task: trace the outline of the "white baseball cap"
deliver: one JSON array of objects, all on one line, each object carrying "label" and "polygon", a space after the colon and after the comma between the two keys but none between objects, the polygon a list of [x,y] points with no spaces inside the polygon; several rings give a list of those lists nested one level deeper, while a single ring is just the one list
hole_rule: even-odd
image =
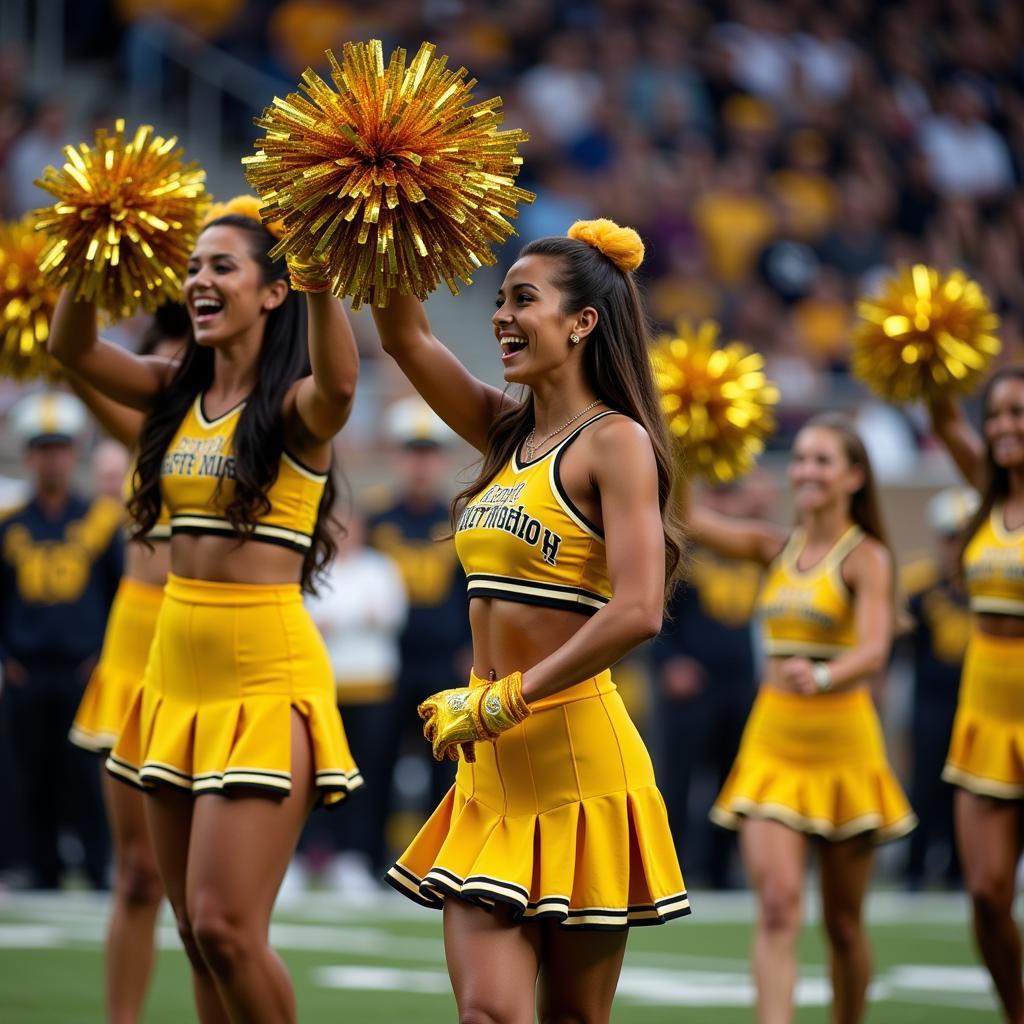
[{"label": "white baseball cap", "polygon": [[454,438],[454,433],[432,410],[423,399],[417,396],[410,396],[394,402],[388,409],[385,415],[385,434],[392,443],[409,448],[430,448],[443,446],[451,443]]},{"label": "white baseball cap", "polygon": [[12,432],[28,446],[33,446],[54,443],[72,443],[86,427],[87,415],[84,405],[74,396],[65,392],[45,391],[33,393],[18,401],[9,412],[9,421]]},{"label": "white baseball cap", "polygon": [[965,528],[980,505],[980,496],[975,490],[965,487],[952,487],[942,490],[933,496],[928,505],[928,517],[930,525],[935,532],[947,536],[953,536]]}]

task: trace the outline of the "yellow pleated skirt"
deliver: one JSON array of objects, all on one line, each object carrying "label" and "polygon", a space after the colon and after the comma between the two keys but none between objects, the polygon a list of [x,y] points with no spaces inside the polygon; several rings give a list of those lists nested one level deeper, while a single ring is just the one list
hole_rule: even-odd
[{"label": "yellow pleated skirt", "polygon": [[1024,799],[1024,639],[991,637],[975,628],[970,637],[961,678],[958,704],[943,779],[976,794],[1004,799]]},{"label": "yellow pleated skirt", "polygon": [[171,576],[168,580],[143,683],[129,708],[106,766],[114,775],[145,788],[162,782],[199,794],[258,789],[284,795],[291,790],[291,709],[295,707],[305,720],[310,738],[319,797],[324,804],[336,803],[363,782],[350,752],[335,700],[333,674],[324,644],[304,607],[298,585],[226,584]]},{"label": "yellow pleated skirt", "polygon": [[[533,704],[530,717],[492,742],[476,744],[476,763],[459,762],[455,784],[386,877],[397,890],[423,905],[439,909],[450,895],[484,906],[508,905],[523,919],[550,919],[567,928],[616,930],[636,925],[657,924],[689,913],[689,903],[661,795],[656,786],[651,760],[607,672]],[[471,686],[485,685],[474,675]]]},{"label": "yellow pleated skirt", "polygon": [[769,819],[836,843],[867,833],[876,843],[896,839],[910,832],[918,822],[887,760],[881,726],[867,688],[808,696],[786,693],[762,685],[746,726],[737,758],[711,811],[712,821],[735,830],[743,818]]},{"label": "yellow pleated skirt", "polygon": [[163,596],[163,587],[123,577],[112,603],[99,661],[85,690],[69,734],[70,740],[78,746],[96,752],[109,752],[115,744],[127,712],[141,686]]}]

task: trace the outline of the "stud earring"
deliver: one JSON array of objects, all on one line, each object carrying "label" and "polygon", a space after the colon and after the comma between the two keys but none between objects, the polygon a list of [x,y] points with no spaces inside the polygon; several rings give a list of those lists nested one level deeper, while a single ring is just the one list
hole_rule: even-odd
[{"label": "stud earring", "polygon": [[569,335],[569,340],[572,345],[578,345],[580,341],[580,336],[574,332]]}]

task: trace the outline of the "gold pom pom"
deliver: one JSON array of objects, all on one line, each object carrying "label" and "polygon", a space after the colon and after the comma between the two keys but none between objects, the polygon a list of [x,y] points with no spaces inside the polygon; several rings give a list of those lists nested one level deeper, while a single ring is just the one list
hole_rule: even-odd
[{"label": "gold pom pom", "polygon": [[475,268],[496,262],[488,246],[515,234],[507,219],[516,215],[516,202],[532,201],[534,195],[514,186],[522,162],[516,147],[528,138],[522,130],[498,131],[502,118],[500,97],[470,105],[473,80],[466,81],[466,70],[449,71],[444,57],[434,58],[434,46],[425,42],[407,68],[405,50],[396,49],[385,68],[380,40],[344,46],[341,63],[327,50],[335,90],[308,68],[300,84],[305,96],[295,93],[275,101],[256,122],[267,134],[256,142],[257,154],[243,159],[248,180],[263,200],[263,217],[280,216],[286,231],[272,255],[289,253],[305,261],[327,260],[335,296],[352,296],[354,309],[368,300],[384,307],[391,288],[423,298],[443,281],[457,295],[456,278],[468,283]]},{"label": "gold pom pom", "polygon": [[978,382],[1001,347],[997,335],[998,317],[990,311],[988,300],[979,285],[959,270],[946,274],[920,263],[887,279],[881,295],[858,302],[859,323],[853,334],[852,371],[878,395],[891,401],[911,401],[952,391],[970,391]]},{"label": "gold pom pom", "polygon": [[695,330],[688,321],[677,325],[677,337],[661,336],[650,352],[654,377],[661,394],[661,405],[686,470],[696,472],[713,482],[728,482],[748,472],[764,449],[764,440],[776,427],[772,408],[779,400],[778,388],[765,377],[763,357],[736,340],[720,348],[716,344],[719,327],[713,320],[703,320]]},{"label": "gold pom pom", "polygon": [[37,232],[35,218],[30,214],[18,222],[0,225],[0,375],[20,380],[38,377],[55,378],[59,373],[58,364],[45,352],[50,322],[58,292],[46,282],[38,268],[37,261],[46,239]]},{"label": "gold pom pom", "polygon": [[638,233],[632,228],[620,226],[610,219],[600,218],[595,220],[577,221],[571,226],[567,234],[571,238],[577,239],[598,249],[623,272],[635,271],[642,263],[645,253],[645,247]]},{"label": "gold pom pom", "polygon": [[67,163],[59,170],[49,166],[36,184],[58,197],[55,205],[37,212],[39,228],[49,238],[40,256],[40,267],[50,284],[68,289],[78,298],[92,301],[115,317],[128,315],[140,306],[151,312],[167,299],[179,300],[187,262],[209,197],[203,185],[205,175],[195,163],[184,165],[175,140],[154,135],[152,126],[140,126],[132,138],[126,139],[123,120],[118,120],[113,135],[100,128],[91,149],[86,143],[65,148]]},{"label": "gold pom pom", "polygon": [[284,232],[284,224],[279,220],[264,222],[262,215],[262,207],[259,199],[249,194],[241,194],[223,202],[216,202],[210,207],[202,221],[201,230],[217,219],[229,215],[237,215],[250,218],[262,224],[273,237],[280,239]]}]

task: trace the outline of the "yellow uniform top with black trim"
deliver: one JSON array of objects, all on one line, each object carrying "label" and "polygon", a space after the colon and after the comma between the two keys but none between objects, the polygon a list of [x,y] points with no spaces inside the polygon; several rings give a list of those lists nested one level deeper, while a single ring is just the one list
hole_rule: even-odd
[{"label": "yellow uniform top with black trim", "polygon": [[[245,402],[211,421],[203,414],[201,394],[183,419],[164,457],[161,476],[163,500],[169,512],[171,534],[216,535],[234,535],[234,530],[224,513],[234,494],[235,462],[233,451],[233,436]],[[303,553],[310,549],[320,502],[327,476],[303,465],[285,451],[281,456],[277,478],[267,492],[270,510],[257,521],[251,539],[281,546]]]},{"label": "yellow uniform top with black trim", "polygon": [[1024,616],[1024,525],[1012,530],[1006,529],[1003,504],[997,502],[988,518],[973,535],[964,550],[963,563],[966,586],[972,611],[986,613]]},{"label": "yellow uniform top with black trim", "polygon": [[863,530],[852,524],[825,556],[810,569],[798,569],[798,560],[807,540],[802,529],[795,530],[782,551],[768,569],[759,600],[759,611],[765,637],[764,648],[767,654],[779,657],[802,656],[814,659],[829,659],[856,645],[856,634],[852,596],[841,576],[842,561],[864,538]]},{"label": "yellow uniform top with black trim", "polygon": [[521,460],[517,449],[510,461],[481,492],[471,499],[461,514],[455,530],[456,549],[466,574],[469,598],[488,597],[592,614],[607,604],[612,595],[602,532],[575,506],[560,483],[560,463],[566,451],[587,426],[613,413],[607,411],[589,419],[549,452],[527,463]]},{"label": "yellow uniform top with black trim", "polygon": [[[171,534],[170,519],[170,514],[165,502],[162,501],[157,521],[145,536],[148,541],[164,541],[169,539]],[[134,478],[136,470],[136,457],[133,456],[131,463],[125,476],[122,488],[122,497],[126,507],[134,495]]]}]

